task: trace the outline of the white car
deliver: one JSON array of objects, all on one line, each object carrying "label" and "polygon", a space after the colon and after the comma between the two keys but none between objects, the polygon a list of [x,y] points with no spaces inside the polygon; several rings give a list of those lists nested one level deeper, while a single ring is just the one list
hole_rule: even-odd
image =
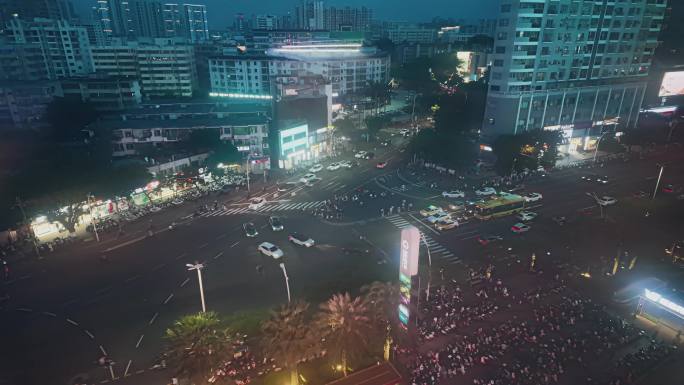
[{"label": "white car", "polygon": [[485,196],[494,195],[497,193],[495,189],[490,187],[486,187],[475,191],[476,195],[481,196]]},{"label": "white car", "polygon": [[301,246],[310,247],[314,246],[315,242],[314,240],[307,236],[299,233],[293,233],[288,236],[289,241],[290,241],[295,244]]},{"label": "white car", "polygon": [[436,229],[441,230],[447,230],[458,227],[458,221],[453,220],[449,218],[448,218],[437,221],[435,224]]},{"label": "white car", "polygon": [[443,220],[450,219],[450,214],[444,211],[441,211],[430,216],[426,219],[428,222],[433,224],[437,222],[438,221]]},{"label": "white car", "polygon": [[301,179],[300,177],[300,182],[304,183],[308,183],[316,179],[316,175],[311,173],[307,174],[305,174]]},{"label": "white car", "polygon": [[332,163],[325,168],[329,171],[334,171],[339,169],[340,167],[341,166],[337,163]]},{"label": "white car", "polygon": [[266,202],[265,198],[257,197],[251,199],[249,205],[249,209],[252,210],[257,210],[264,206]]},{"label": "white car", "polygon": [[421,216],[426,217],[428,217],[438,213],[444,211],[442,208],[432,205],[430,205],[424,209],[421,209],[420,212]]},{"label": "white car", "polygon": [[340,167],[349,169],[352,168],[352,163],[349,161],[342,161],[340,162],[339,163]]},{"label": "white car", "polygon": [[526,202],[535,202],[541,200],[543,196],[539,193],[531,193],[525,195],[524,198]]},{"label": "white car", "polygon": [[617,203],[617,201],[615,198],[608,196],[603,196],[597,199],[597,200],[600,205],[605,206],[612,205]]},{"label": "white car", "polygon": [[518,219],[524,222],[526,221],[530,221],[536,218],[538,215],[537,213],[528,211],[521,211],[517,216]]},{"label": "white car", "polygon": [[442,196],[446,198],[463,198],[466,196],[465,195],[463,191],[455,190],[451,190],[453,191],[446,191],[442,192]]},{"label": "white car", "polygon": [[279,248],[273,244],[268,242],[263,242],[258,246],[257,250],[263,254],[267,256],[270,256],[275,259],[279,259],[283,257],[284,255],[283,251]]},{"label": "white car", "polygon": [[356,158],[364,158],[366,156],[367,152],[365,151],[360,151],[353,156]]},{"label": "white car", "polygon": [[314,164],[309,170],[311,173],[315,173],[321,171],[323,168],[324,167],[320,164]]},{"label": "white car", "polygon": [[511,231],[515,233],[521,233],[526,232],[530,230],[530,226],[527,225],[523,223],[516,223],[511,227]]}]

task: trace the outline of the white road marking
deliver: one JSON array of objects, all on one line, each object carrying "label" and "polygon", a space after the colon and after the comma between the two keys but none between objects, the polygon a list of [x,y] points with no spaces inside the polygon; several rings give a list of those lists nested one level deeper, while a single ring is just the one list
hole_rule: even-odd
[{"label": "white road marking", "polygon": [[180,287],[183,287],[189,282],[190,278],[186,278],[180,285]]},{"label": "white road marking", "polygon": [[56,317],[56,314],[51,312],[46,312],[48,311],[42,313],[42,314],[53,317]]},{"label": "white road marking", "polygon": [[208,243],[205,243],[201,245],[197,248],[202,249],[208,246]]},{"label": "white road marking", "polygon": [[224,254],[222,253],[224,252],[220,252],[214,256],[213,259],[217,259]]},{"label": "white road marking", "polygon": [[129,360],[127,364],[123,375],[124,377],[128,376],[128,372],[132,363],[132,360]]},{"label": "white road marking", "polygon": [[125,280],[127,281],[124,282],[128,283],[133,281],[141,277],[140,275],[136,275],[132,277]]},{"label": "white road marking", "polygon": [[155,312],[155,313],[151,319],[148,324],[151,325],[152,325],[158,316],[158,312]]},{"label": "white road marking", "polygon": [[157,271],[161,269],[166,266],[166,263],[162,263],[158,265],[153,268],[152,271],[153,272]]},{"label": "white road marking", "polygon": [[232,248],[239,244],[239,241],[238,241],[234,243],[229,247]]},{"label": "white road marking", "polygon": [[100,346],[99,344],[99,348],[104,355],[107,356],[107,352],[106,351],[101,344]]},{"label": "white road marking", "polygon": [[174,294],[175,293],[171,293],[165,300],[163,303],[165,305],[173,298]]},{"label": "white road marking", "polygon": [[90,338],[94,340],[95,338],[95,337],[90,331],[86,330],[84,330],[84,333],[88,335]]},{"label": "white road marking", "polygon": [[79,324],[75,321],[69,318],[66,318],[66,321],[70,323],[75,326],[79,326]]},{"label": "white road marking", "polygon": [[17,311],[26,312],[33,312],[33,310],[29,308],[17,308]]},{"label": "white road marking", "polygon": [[135,346],[136,349],[139,348],[140,345],[144,337],[144,333],[143,335],[142,333],[138,340]]},{"label": "white road marking", "polygon": [[216,237],[217,241],[218,239],[222,239],[222,238],[226,237],[227,234],[221,234]]}]

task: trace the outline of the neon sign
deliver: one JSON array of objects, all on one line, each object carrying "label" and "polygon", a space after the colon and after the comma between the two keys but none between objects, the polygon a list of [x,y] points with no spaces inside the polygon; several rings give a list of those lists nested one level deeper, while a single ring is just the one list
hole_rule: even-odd
[{"label": "neon sign", "polygon": [[645,289],[645,297],[649,300],[658,304],[684,318],[684,307],[669,300],[664,298],[658,293]]}]

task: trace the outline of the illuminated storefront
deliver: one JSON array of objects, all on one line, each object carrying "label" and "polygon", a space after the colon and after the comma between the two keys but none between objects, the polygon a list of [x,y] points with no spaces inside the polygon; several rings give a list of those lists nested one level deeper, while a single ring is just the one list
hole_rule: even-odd
[{"label": "illuminated storefront", "polygon": [[309,139],[308,124],[304,123],[300,123],[290,127],[279,131],[279,139],[280,155],[279,166],[280,168],[289,169],[294,167],[301,163],[312,159],[309,143]]},{"label": "illuminated storefront", "polygon": [[637,314],[657,324],[663,325],[677,331],[684,331],[684,301],[680,298],[676,300],[674,296],[667,298],[660,293],[645,288],[643,295],[640,298],[637,310]]}]

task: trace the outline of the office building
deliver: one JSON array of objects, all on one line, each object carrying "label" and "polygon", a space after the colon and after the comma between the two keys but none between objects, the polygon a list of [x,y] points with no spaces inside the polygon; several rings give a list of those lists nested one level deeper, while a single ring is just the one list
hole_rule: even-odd
[{"label": "office building", "polygon": [[41,47],[46,63],[49,79],[55,79],[88,74],[94,72],[88,35],[85,28],[73,26],[66,20],[43,19],[37,18],[30,21],[18,19],[12,19],[8,24],[7,32],[10,40],[18,44],[35,44]]},{"label": "office building", "polygon": [[384,22],[382,35],[396,44],[407,43],[429,44],[434,43],[438,32],[433,28],[425,27],[419,25],[406,22]]},{"label": "office building", "polygon": [[119,41],[112,45],[94,47],[92,51],[95,72],[101,75],[121,77],[131,77],[139,80],[142,95],[146,99],[176,97],[191,97],[197,86],[197,73],[193,46],[184,43],[184,39],[163,39],[143,39],[133,42],[125,42]]},{"label": "office building", "polygon": [[296,23],[297,28],[312,30],[320,30],[324,29],[324,2],[319,0],[301,0],[300,4],[295,7]]},{"label": "office building", "polygon": [[643,98],[650,66],[663,20],[666,0],[630,1],[550,1],[506,0],[501,3],[496,31],[485,117],[482,128],[483,135],[492,138],[502,134],[514,134],[536,130],[562,130],[569,151],[592,148],[603,131],[635,127]]},{"label": "office building", "polygon": [[6,24],[12,19],[17,18],[25,20],[32,20],[35,18],[39,18],[61,20],[66,20],[75,25],[78,20],[77,14],[74,10],[72,2],[68,0],[0,0],[0,29],[5,28]]},{"label": "office building", "polygon": [[254,16],[253,28],[259,30],[273,30],[278,29],[279,25],[278,24],[278,17],[274,15],[263,14],[259,14]]},{"label": "office building", "polygon": [[243,32],[249,29],[249,21],[244,17],[246,16],[242,13],[236,13],[233,27],[234,31],[239,32]]},{"label": "office building", "polygon": [[360,44],[350,43],[335,44],[331,42],[318,45],[310,44],[301,46],[293,45],[283,45],[266,50],[265,54],[236,54],[217,56],[209,60],[209,72],[212,92],[224,94],[236,93],[240,94],[271,95],[271,82],[277,77],[290,76],[294,77],[321,76],[331,83],[334,98],[349,93],[362,91],[371,82],[389,82],[390,62],[389,55],[372,47],[364,47]]},{"label": "office building", "polygon": [[74,98],[92,104],[95,109],[99,111],[118,111],[137,106],[142,102],[141,89],[138,80],[133,78],[106,77],[100,76],[90,76],[86,77],[81,77],[64,79],[60,81],[61,92],[64,97]]},{"label": "office building", "polygon": [[324,29],[331,31],[370,31],[372,22],[372,10],[363,6],[359,8],[348,7],[329,7],[324,9]]}]

